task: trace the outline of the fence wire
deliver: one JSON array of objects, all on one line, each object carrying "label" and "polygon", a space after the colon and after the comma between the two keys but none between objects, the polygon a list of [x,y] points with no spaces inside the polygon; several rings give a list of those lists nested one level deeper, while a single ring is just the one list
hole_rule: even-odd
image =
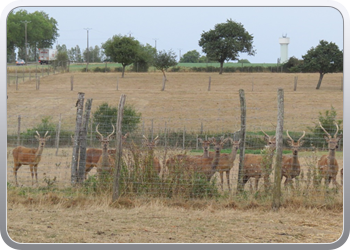
[{"label": "fence wire", "polygon": [[[235,144],[240,138],[240,107],[211,109],[218,114],[217,118],[193,118],[145,117],[141,116],[136,126],[124,125],[121,131],[124,137],[121,176],[121,193],[125,195],[145,195],[169,197],[180,196],[188,198],[220,196],[226,192],[233,192],[237,191],[239,156],[239,151],[234,148]],[[72,109],[64,115],[55,111],[55,107],[44,107],[53,111],[50,116],[38,115],[34,117],[26,114],[27,106],[18,104],[15,110],[23,110],[21,114],[8,113],[7,122],[8,137],[7,144],[7,178],[9,183],[15,184],[14,169],[14,149],[18,146],[33,148],[39,148],[38,133],[42,139],[47,131],[48,138],[38,161],[31,152],[27,152],[28,159],[17,171],[18,185],[31,186],[33,180],[36,187],[54,186],[61,188],[71,187],[71,170],[76,111]],[[284,196],[290,190],[297,190],[303,198],[312,193],[313,199],[324,198],[320,191],[328,188],[322,174],[318,167],[318,163],[323,155],[329,155],[334,151],[338,166],[337,173],[327,172],[327,176],[336,176],[336,181],[330,184],[331,189],[337,183],[342,184],[341,172],[343,167],[342,140],[337,141],[337,148],[333,151],[328,151],[328,143],[322,131],[316,132],[312,130],[319,125],[317,119],[301,125],[300,119],[289,120],[287,112],[285,116],[283,142],[283,157],[292,159],[296,152],[299,165],[290,185],[283,189]],[[270,189],[273,181],[275,155],[265,149],[270,143],[263,138],[268,134],[272,139],[276,130],[276,115],[267,118],[263,108],[248,109],[249,117],[247,117],[245,154],[251,157],[259,157],[259,168],[250,163],[253,170],[243,178],[249,179],[243,188],[247,192],[264,191]],[[99,124],[98,130],[93,108],[92,117],[89,121],[86,139],[88,150],[97,149],[95,153],[87,154],[86,177],[84,186],[93,189],[103,181],[104,188],[111,188],[112,174],[113,169],[98,172],[96,165],[102,154],[102,149],[99,132],[105,137],[113,132],[112,125],[116,118],[113,114],[102,116],[104,123]],[[37,183],[27,164],[30,159],[37,162]],[[108,154],[115,158],[116,141],[111,137]],[[221,137],[226,139],[218,156],[216,152],[216,143]],[[329,126],[324,128],[332,137],[336,132],[336,126]],[[303,143],[294,148],[290,142],[290,136],[296,143],[302,135]],[[259,126],[261,119],[270,119],[271,126]],[[61,101],[75,103],[77,99],[65,98],[56,98]],[[210,141],[208,156],[204,152],[205,141]],[[138,117],[124,115],[124,120],[132,121]],[[222,118],[220,112],[233,114],[228,118]],[[212,172],[213,159],[219,159]],[[207,109],[199,105],[198,110]],[[229,164],[224,165],[224,157]],[[272,113],[277,114],[276,107]],[[296,127],[305,129],[293,130]],[[263,165],[261,158],[266,160]],[[211,129],[207,129],[209,123]],[[339,129],[338,135],[342,133]]]}]

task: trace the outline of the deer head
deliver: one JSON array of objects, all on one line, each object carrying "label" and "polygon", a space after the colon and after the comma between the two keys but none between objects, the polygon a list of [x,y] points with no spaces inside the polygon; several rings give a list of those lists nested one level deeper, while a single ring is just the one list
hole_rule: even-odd
[{"label": "deer head", "polygon": [[237,151],[238,150],[240,145],[241,139],[240,139],[237,141],[233,140],[235,139],[229,138],[228,139],[233,146],[232,147],[233,150]]},{"label": "deer head", "polygon": [[275,150],[276,146],[276,136],[270,136],[267,134],[260,128],[263,133],[265,134],[264,138],[267,143],[267,145],[265,147],[272,151]]},{"label": "deer head", "polygon": [[47,130],[43,138],[42,139],[38,131],[36,131],[37,135],[35,135],[35,137],[39,142],[39,147],[44,148],[46,141],[47,140],[51,137],[49,136],[45,136],[49,133],[48,132]]},{"label": "deer head", "polygon": [[143,145],[149,149],[149,150],[153,150],[155,147],[157,142],[158,142],[159,137],[157,134],[156,138],[152,139],[154,140],[149,141],[147,137],[143,135]]},{"label": "deer head", "polygon": [[210,147],[211,141],[212,143],[212,138],[211,138],[208,140],[203,140],[200,138],[198,138],[198,140],[202,145],[202,149],[203,147],[204,152],[208,152]]},{"label": "deer head", "polygon": [[220,152],[224,145],[229,139],[229,138],[224,139],[224,136],[221,136],[219,140],[217,140],[213,137],[212,139],[211,137],[211,141],[214,146],[215,151],[216,153]]},{"label": "deer head", "polygon": [[337,129],[333,137],[324,129],[320,121],[319,124],[322,129],[326,134],[324,137],[326,141],[328,144],[328,149],[333,151],[338,148],[338,142],[341,137],[341,135],[336,136],[339,130],[338,124],[335,121],[334,124],[336,125]]},{"label": "deer head", "polygon": [[97,133],[100,137],[99,139],[101,143],[102,148],[104,149],[108,149],[109,143],[111,137],[114,133],[115,132],[115,128],[112,123],[113,131],[113,132],[106,137],[103,136],[98,130],[99,123],[96,127],[96,131]]},{"label": "deer head", "polygon": [[303,135],[299,138],[297,142],[294,141],[291,137],[288,132],[288,131],[287,129],[287,133],[288,139],[289,137],[288,143],[291,147],[293,152],[293,155],[297,155],[298,153],[298,149],[303,145],[303,141],[301,140],[305,135],[305,131],[303,131]]}]

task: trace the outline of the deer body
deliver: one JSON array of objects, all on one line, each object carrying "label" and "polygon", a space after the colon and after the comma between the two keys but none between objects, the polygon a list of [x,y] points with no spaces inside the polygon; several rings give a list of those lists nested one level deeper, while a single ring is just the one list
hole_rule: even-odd
[{"label": "deer body", "polygon": [[37,149],[33,148],[28,148],[21,146],[16,147],[13,151],[14,165],[14,174],[16,186],[18,186],[17,177],[17,172],[22,165],[29,165],[30,167],[31,174],[32,180],[32,185],[34,185],[34,176],[35,174],[36,183],[38,182],[37,177],[37,167],[39,163],[41,160],[42,153],[45,145],[46,139],[47,141],[50,137],[51,136],[46,136],[48,132],[48,130],[45,134],[43,138],[41,138],[37,130],[36,133],[39,135],[34,137],[39,141],[39,145]]},{"label": "deer body", "polygon": [[301,147],[303,143],[302,139],[305,135],[305,130],[302,135],[296,143],[290,136],[287,129],[287,135],[289,139],[288,143],[292,148],[293,155],[291,156],[283,156],[282,159],[282,175],[281,182],[283,177],[287,178],[286,179],[284,183],[285,187],[290,183],[293,188],[292,181],[295,177],[296,177],[300,175],[300,164],[298,158],[298,153],[299,147]]},{"label": "deer body", "polygon": [[226,174],[228,189],[231,190],[230,185],[230,180],[229,175],[230,171],[234,164],[235,159],[239,148],[240,140],[238,141],[234,141],[234,140],[230,138],[226,138],[231,141],[232,145],[232,150],[230,154],[224,153],[220,155],[219,163],[216,169],[219,172],[221,181],[221,188],[223,191],[223,173],[225,172]]},{"label": "deer body", "polygon": [[271,171],[273,158],[276,145],[276,137],[269,136],[263,131],[262,131],[265,135],[264,139],[267,141],[267,145],[265,147],[266,155],[246,154],[244,158],[243,175],[243,188],[250,178],[255,178],[255,190],[258,190],[258,186],[259,180],[262,176],[264,179],[264,184],[267,189],[270,183],[269,180],[269,176]]},{"label": "deer body", "polygon": [[161,171],[161,167],[160,162],[158,158],[154,156],[154,149],[159,138],[157,137],[150,141],[143,135],[144,140],[143,143],[147,148],[146,160],[146,164],[148,163],[152,164],[153,168],[158,175]]},{"label": "deer body", "polygon": [[332,180],[333,185],[337,187],[338,188],[339,186],[338,181],[337,183],[336,178],[338,171],[338,165],[337,161],[335,157],[335,152],[338,147],[338,142],[341,137],[341,135],[337,136],[339,129],[338,125],[334,122],[337,128],[333,138],[332,137],[322,126],[323,125],[319,122],[320,127],[322,128],[327,135],[328,136],[324,136],[324,137],[328,143],[329,154],[321,156],[320,160],[318,161],[318,165],[320,176],[320,181],[321,181],[323,177],[325,180],[325,184],[327,187]]},{"label": "deer body", "polygon": [[182,169],[188,171],[192,175],[198,173],[204,176],[209,181],[216,171],[220,161],[220,152],[224,144],[226,143],[227,139],[223,139],[221,136],[220,140],[216,141],[215,138],[212,138],[212,142],[215,146],[215,153],[209,155],[209,157],[197,156],[177,155],[167,160],[167,165],[170,170],[176,166],[176,164],[181,165]]}]

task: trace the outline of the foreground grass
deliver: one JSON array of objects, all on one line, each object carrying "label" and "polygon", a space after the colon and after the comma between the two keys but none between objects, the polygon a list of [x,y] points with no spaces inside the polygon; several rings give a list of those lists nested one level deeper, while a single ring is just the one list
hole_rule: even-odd
[{"label": "foreground grass", "polygon": [[335,241],[342,235],[343,221],[343,211],[342,192],[336,193],[333,189],[317,192],[284,191],[281,209],[277,212],[271,211],[271,198],[262,192],[253,193],[245,192],[241,195],[234,195],[226,193],[214,199],[184,199],[176,196],[171,199],[146,197],[128,195],[112,203],[110,193],[84,193],[82,189],[69,188],[64,190],[58,190],[53,187],[37,188],[20,188],[8,186],[7,221],[8,234],[14,241],[24,243],[146,243],[275,243],[279,242],[290,243],[330,243]]}]

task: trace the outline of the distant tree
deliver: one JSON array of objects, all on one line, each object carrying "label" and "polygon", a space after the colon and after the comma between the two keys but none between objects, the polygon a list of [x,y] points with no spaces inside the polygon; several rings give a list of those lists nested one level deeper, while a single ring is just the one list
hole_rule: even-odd
[{"label": "distant tree", "polygon": [[217,61],[210,60],[206,55],[205,57],[204,55],[200,57],[198,61],[200,63],[214,63]]},{"label": "distant tree", "polygon": [[83,53],[83,57],[85,61],[89,60],[89,62],[101,62],[102,52],[101,54],[100,46],[99,48],[96,44],[95,47],[90,46],[88,51],[86,48]]},{"label": "distant tree", "polygon": [[152,66],[153,62],[153,61],[157,52],[155,48],[148,44],[144,45],[140,45],[139,51],[138,51],[136,59],[134,63],[133,64],[133,71],[142,72],[147,72],[151,64]]},{"label": "distant tree", "polygon": [[163,50],[164,51],[160,51],[155,55],[154,62],[153,66],[157,69],[162,71],[165,78],[166,79],[165,71],[170,67],[177,65],[176,56],[175,52],[174,52],[171,50],[167,52]]},{"label": "distant tree", "polygon": [[128,65],[132,64],[135,60],[137,56],[139,49],[140,45],[139,42],[132,37],[123,36],[119,35],[116,35],[109,39],[104,43],[103,42],[102,47],[104,50],[105,55],[115,62],[121,63],[123,68],[122,71],[122,78],[124,77],[125,67]]},{"label": "distant tree", "polygon": [[200,54],[200,53],[195,50],[191,50],[193,51],[189,51],[183,55],[180,59],[180,63],[197,63],[199,62]]},{"label": "distant tree", "polygon": [[61,45],[57,44],[59,45],[56,45],[56,48],[58,52],[67,52],[67,48],[65,44]]},{"label": "distant tree", "polygon": [[220,63],[220,70],[219,74],[222,74],[223,70],[223,62],[231,60],[238,60],[239,56],[238,53],[248,53],[248,55],[255,55],[255,50],[253,50],[253,36],[246,31],[241,23],[234,22],[230,19],[225,23],[216,24],[214,30],[210,30],[201,34],[201,38],[199,41],[199,46],[201,46],[204,53],[206,53],[208,58],[216,61]]},{"label": "distant tree", "polygon": [[[29,13],[25,10],[20,10],[16,12],[12,11],[10,12],[7,19],[7,51],[8,55],[13,55],[9,57],[10,60],[14,58],[14,52],[16,48],[21,49],[23,52],[25,48],[25,22],[27,22],[27,40],[28,46],[26,47],[33,51],[37,51],[37,48],[51,48],[59,35],[58,32],[57,22],[54,18],[50,18],[45,12],[40,11],[36,11],[32,13]],[[32,54],[36,57],[36,53]]]},{"label": "distant tree", "polygon": [[243,64],[246,63],[250,63],[249,60],[245,59],[242,59],[238,60],[238,63],[241,63],[242,65],[243,68]]},{"label": "distant tree", "polygon": [[290,57],[287,62],[283,64],[283,69],[287,70],[289,72],[298,72],[300,71],[300,67],[303,62],[303,61],[298,59],[295,57]]},{"label": "distant tree", "polygon": [[320,74],[318,82],[316,89],[320,88],[323,78],[326,73],[330,73],[339,72],[343,70],[343,52],[339,50],[338,46],[334,43],[321,40],[319,44],[315,48],[313,47],[307,51],[307,54],[303,55],[303,64],[301,64],[300,68],[302,72],[317,72]]}]

